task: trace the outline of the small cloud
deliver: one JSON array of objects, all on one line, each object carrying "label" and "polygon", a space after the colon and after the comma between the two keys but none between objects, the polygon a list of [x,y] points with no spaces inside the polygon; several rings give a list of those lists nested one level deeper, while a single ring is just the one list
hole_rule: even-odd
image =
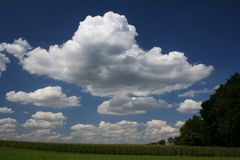
[{"label": "small cloud", "polygon": [[66,118],[61,112],[56,113],[50,112],[45,112],[39,111],[32,115],[31,118],[26,121],[23,125],[23,127],[28,128],[34,128],[45,129],[49,129],[59,127],[63,125],[64,125]]},{"label": "small cloud", "polygon": [[177,121],[175,125],[176,128],[181,128],[185,123],[185,121]]},{"label": "small cloud", "polygon": [[172,106],[163,100],[156,100],[155,98],[151,97],[131,97],[119,95],[120,96],[115,96],[111,99],[103,102],[98,108],[98,113],[102,114],[119,115],[141,114],[147,113],[147,111],[157,109],[165,108],[169,108]]},{"label": "small cloud", "polygon": [[50,86],[48,87],[42,88],[32,92],[26,93],[28,92],[18,91],[20,92],[11,91],[7,93],[6,94],[7,101],[8,100],[12,102],[19,102],[23,104],[26,104],[31,103],[37,106],[46,107],[60,108],[64,108],[71,107],[80,106],[80,102],[79,97],[73,96],[67,97],[67,95],[62,92],[62,88],[58,86],[54,87]]},{"label": "small cloud", "polygon": [[219,85],[217,85],[212,89],[216,90],[221,86]]},{"label": "small cloud", "polygon": [[200,94],[211,94],[215,92],[215,90],[219,88],[219,85],[216,86],[211,89],[206,88],[199,90],[191,90],[178,95],[178,97],[194,97]]},{"label": "small cloud", "polygon": [[1,77],[1,73],[5,71],[6,71],[7,67],[7,63],[11,62],[10,61],[6,56],[0,53],[0,75]]},{"label": "small cloud", "polygon": [[7,114],[11,114],[15,112],[10,108],[6,107],[0,107],[0,113]]},{"label": "small cloud", "polygon": [[202,107],[201,106],[202,102],[198,102],[190,99],[186,99],[184,102],[180,103],[179,108],[178,106],[177,111],[184,113],[195,113],[199,111]]},{"label": "small cloud", "polygon": [[212,90],[207,89],[209,88],[205,88],[201,90],[191,90],[184,93],[178,95],[178,97],[195,97],[196,95],[208,93],[212,93]]},{"label": "small cloud", "polygon": [[0,119],[0,139],[14,139],[17,135],[17,130],[16,132],[17,125],[17,121],[15,119],[11,118],[2,118],[4,119]]}]

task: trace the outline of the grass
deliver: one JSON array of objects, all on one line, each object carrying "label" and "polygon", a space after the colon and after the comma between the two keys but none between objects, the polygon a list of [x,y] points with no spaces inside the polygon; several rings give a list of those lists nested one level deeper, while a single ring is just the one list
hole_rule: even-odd
[{"label": "grass", "polygon": [[33,150],[7,147],[0,147],[0,160],[240,160],[240,158],[235,157],[198,157],[178,156],[144,156],[124,155],[111,155],[91,154],[71,153],[58,152],[42,151]]}]

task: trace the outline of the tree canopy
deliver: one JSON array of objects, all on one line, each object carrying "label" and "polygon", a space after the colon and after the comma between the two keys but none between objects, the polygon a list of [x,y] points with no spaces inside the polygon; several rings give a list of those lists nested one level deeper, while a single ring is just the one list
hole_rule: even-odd
[{"label": "tree canopy", "polygon": [[226,146],[239,147],[240,145],[240,84],[240,74],[236,73],[224,84],[217,89],[214,94],[210,96],[209,100],[202,103],[202,108],[200,111],[200,116],[194,116],[185,123],[180,130],[180,136],[176,138],[176,143],[184,145],[197,145],[202,146],[206,145],[211,146]]}]

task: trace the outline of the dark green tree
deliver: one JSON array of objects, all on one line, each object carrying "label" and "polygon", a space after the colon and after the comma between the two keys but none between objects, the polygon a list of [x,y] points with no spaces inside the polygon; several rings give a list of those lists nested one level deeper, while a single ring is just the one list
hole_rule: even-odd
[{"label": "dark green tree", "polygon": [[206,126],[204,122],[201,118],[202,117],[197,116],[193,116],[191,119],[187,120],[185,124],[181,127],[180,132],[181,134],[179,138],[179,142],[182,146],[183,145],[202,146],[206,144],[205,134]]},{"label": "dark green tree", "polygon": [[175,138],[175,144],[188,145],[198,145],[219,146],[240,147],[240,74],[238,73],[232,76],[225,84],[220,86],[215,92],[214,94],[210,96],[209,100],[202,103],[202,108],[200,112],[200,116],[194,116],[185,123],[180,130],[180,136]]},{"label": "dark green tree", "polygon": [[166,143],[167,142],[163,139],[159,141],[156,143],[160,145],[165,145]]},{"label": "dark green tree", "polygon": [[207,145],[228,146],[240,146],[240,90],[240,74],[236,73],[225,83],[227,84],[222,85],[216,90],[215,94],[212,95],[209,100],[205,101],[202,105],[202,109],[200,112],[201,116],[207,125],[206,124],[207,129],[206,138],[208,141]]},{"label": "dark green tree", "polygon": [[173,145],[174,143],[174,138],[173,137],[169,137],[167,140],[169,145]]}]

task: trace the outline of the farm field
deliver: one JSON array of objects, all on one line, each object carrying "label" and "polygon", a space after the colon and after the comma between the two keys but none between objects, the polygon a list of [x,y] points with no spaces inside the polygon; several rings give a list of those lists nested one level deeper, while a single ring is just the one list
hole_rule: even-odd
[{"label": "farm field", "polygon": [[240,158],[238,157],[200,157],[180,156],[144,156],[124,155],[113,155],[93,154],[72,153],[57,152],[43,151],[16,148],[8,147],[0,147],[0,160],[240,160]]}]

